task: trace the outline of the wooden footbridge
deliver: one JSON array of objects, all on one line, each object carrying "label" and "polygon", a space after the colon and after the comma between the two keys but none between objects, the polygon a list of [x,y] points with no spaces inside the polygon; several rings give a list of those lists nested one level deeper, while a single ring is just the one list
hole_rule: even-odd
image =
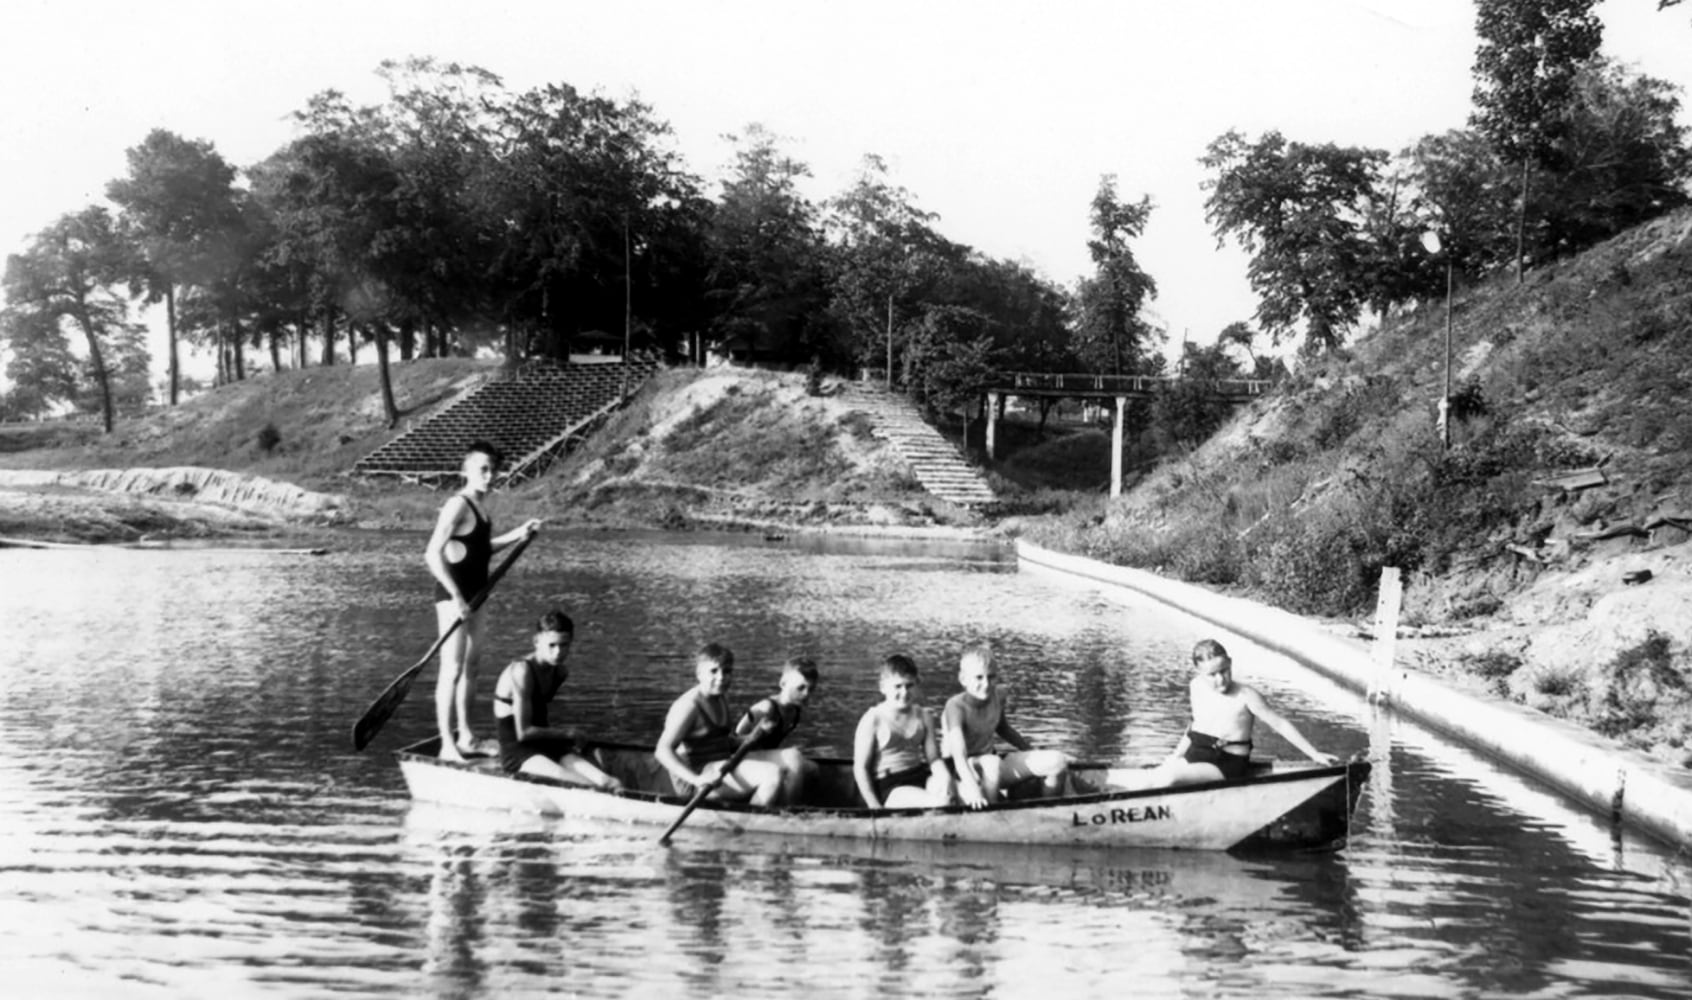
[{"label": "wooden footbridge", "polygon": [[1013,397],[1059,397],[1114,401],[1115,407],[1112,442],[1111,497],[1120,495],[1122,487],[1122,451],[1127,400],[1139,398],[1152,398],[1178,385],[1198,385],[1212,397],[1232,402],[1246,402],[1268,391],[1272,381],[1261,379],[1193,379],[1176,376],[1112,375],[1072,373],[999,372],[990,377],[987,388],[988,412],[986,447],[988,459],[995,458],[996,427],[1001,399]]}]

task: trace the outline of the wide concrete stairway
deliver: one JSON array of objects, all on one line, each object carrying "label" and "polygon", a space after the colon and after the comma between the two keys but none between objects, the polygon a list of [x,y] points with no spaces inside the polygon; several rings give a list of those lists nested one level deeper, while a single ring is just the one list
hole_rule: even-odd
[{"label": "wide concrete stairway", "polygon": [[465,449],[472,441],[487,440],[506,452],[504,483],[520,482],[541,474],[548,465],[594,429],[661,366],[653,359],[637,357],[626,362],[561,365],[544,359],[528,362],[514,374],[493,379],[465,392],[439,413],[380,447],[353,466],[356,473],[372,476],[390,476],[437,485],[455,484]]},{"label": "wide concrete stairway", "polygon": [[842,384],[841,397],[844,402],[870,416],[874,424],[872,434],[886,440],[910,467],[923,488],[940,499],[966,507],[978,507],[996,502],[997,498],[977,469],[966,462],[950,442],[925,420],[911,401],[874,383],[851,382]]}]

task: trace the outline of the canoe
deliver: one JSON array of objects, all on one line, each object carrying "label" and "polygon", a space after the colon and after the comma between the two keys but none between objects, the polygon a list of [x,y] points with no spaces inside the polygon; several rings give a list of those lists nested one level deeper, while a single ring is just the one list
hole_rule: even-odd
[{"label": "canoe", "polygon": [[[681,835],[754,834],[839,839],[991,843],[1099,849],[1158,848],[1229,851],[1236,853],[1337,848],[1345,843],[1350,817],[1369,775],[1370,763],[1360,759],[1330,766],[1260,761],[1242,778],[1167,788],[1126,791],[1108,786],[1109,765],[1076,764],[1071,772],[1099,792],[1052,798],[1019,796],[977,811],[962,806],[869,811],[856,794],[849,759],[814,758],[820,771],[806,786],[803,804],[773,807],[706,801],[689,817]],[[413,800],[470,808],[537,814],[663,830],[676,820],[688,801],[665,792],[646,791],[660,771],[649,747],[611,742],[590,744],[588,752],[601,767],[624,782],[625,791],[608,792],[527,775],[506,775],[493,758],[448,763],[437,758],[438,740],[430,739],[396,752],[403,776]]]}]

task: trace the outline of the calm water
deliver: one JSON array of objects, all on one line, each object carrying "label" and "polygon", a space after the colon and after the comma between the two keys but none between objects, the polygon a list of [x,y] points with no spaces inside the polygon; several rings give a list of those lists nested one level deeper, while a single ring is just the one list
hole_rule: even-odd
[{"label": "calm water", "polygon": [[[369,752],[350,752],[347,729],[369,700],[433,641],[420,537],[350,537],[328,557],[222,552],[0,552],[0,992],[14,996],[789,997],[797,991],[823,996],[1474,997],[1685,997],[1692,989],[1692,863],[1647,841],[1616,837],[1592,817],[1272,656],[1232,641],[1242,678],[1272,693],[1321,747],[1377,761],[1348,849],[1334,855],[1268,860],[1158,852],[1110,855],[1016,849],[832,844],[678,836],[671,850],[621,830],[409,804],[388,750],[429,733],[432,667]],[[859,713],[875,700],[875,658],[905,649],[923,666],[928,700],[948,696],[956,647],[981,635],[1001,650],[1023,732],[1084,757],[1155,761],[1184,725],[1184,652],[1209,629],[1155,606],[1124,607],[1067,584],[1023,578],[996,547],[548,535],[529,551],[496,596],[481,706],[500,662],[526,650],[526,620],[549,603],[563,603],[579,621],[566,714],[612,736],[650,740],[670,699],[692,682],[688,651],[705,638],[729,642],[741,660],[737,703],[773,689],[776,663],[793,651],[817,655],[825,672],[803,732],[813,747],[844,754]],[[1297,756],[1268,733],[1262,751]]]}]

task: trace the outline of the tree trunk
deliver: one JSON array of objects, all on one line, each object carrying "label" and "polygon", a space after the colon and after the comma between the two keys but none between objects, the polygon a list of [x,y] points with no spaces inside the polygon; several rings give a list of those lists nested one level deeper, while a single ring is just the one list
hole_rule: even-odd
[{"label": "tree trunk", "polygon": [[245,377],[244,333],[238,321],[232,321],[230,330],[233,353],[233,372],[235,381],[244,381]]},{"label": "tree trunk", "polygon": [[894,297],[890,293],[887,300],[886,343],[887,359],[886,363],[887,385],[888,390],[892,390],[893,362],[893,337]]},{"label": "tree trunk", "polygon": [[91,321],[84,315],[78,315],[77,320],[84,333],[88,344],[90,364],[101,393],[104,432],[110,434],[114,427],[114,406],[111,393],[109,376],[104,360],[97,333]]},{"label": "tree trunk", "polygon": [[280,347],[280,323],[271,326],[268,331],[269,351],[274,371],[279,372],[283,369]]},{"label": "tree trunk", "polygon": [[408,317],[402,320],[400,327],[399,346],[400,361],[409,363],[414,357],[417,338],[416,334],[418,325],[414,318]]},{"label": "tree trunk", "polygon": [[390,430],[398,424],[399,416],[390,378],[387,327],[385,322],[377,321],[373,326],[379,374],[379,381],[384,410],[387,420],[387,426]]},{"label": "tree trunk", "polygon": [[167,313],[167,332],[169,379],[169,404],[176,407],[179,401],[180,368],[175,309],[174,288],[173,284],[167,284],[165,294]]}]

